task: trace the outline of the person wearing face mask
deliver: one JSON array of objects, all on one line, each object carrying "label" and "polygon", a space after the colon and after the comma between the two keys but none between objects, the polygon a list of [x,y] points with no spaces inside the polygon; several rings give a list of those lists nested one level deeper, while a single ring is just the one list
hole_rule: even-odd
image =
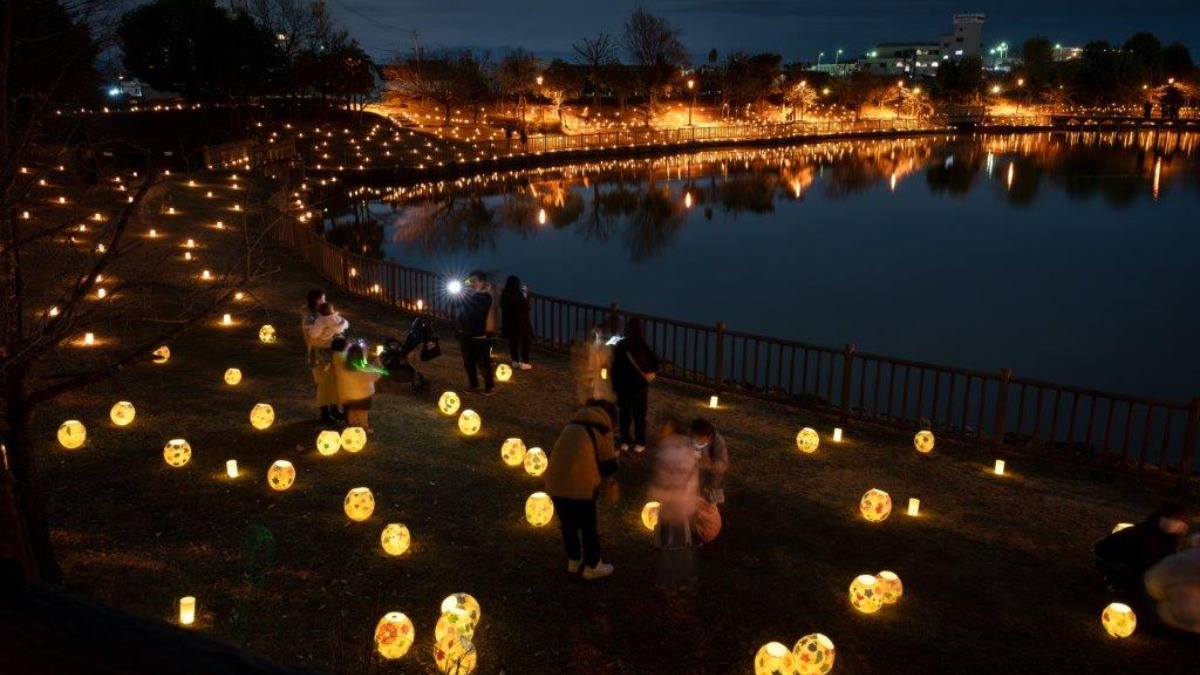
[{"label": "person wearing face mask", "polygon": [[1144,594],[1143,577],[1148,570],[1164,558],[1175,553],[1188,531],[1182,507],[1175,503],[1166,503],[1151,513],[1140,523],[1113,533],[1098,542],[1094,548],[1097,566],[1112,590],[1134,593],[1140,597]]},{"label": "person wearing face mask", "polygon": [[729,465],[728,449],[724,437],[719,434],[711,422],[703,418],[697,418],[691,423],[690,433],[698,458],[697,462],[700,472],[700,492],[709,503],[720,506],[725,502],[724,488],[725,478]]}]

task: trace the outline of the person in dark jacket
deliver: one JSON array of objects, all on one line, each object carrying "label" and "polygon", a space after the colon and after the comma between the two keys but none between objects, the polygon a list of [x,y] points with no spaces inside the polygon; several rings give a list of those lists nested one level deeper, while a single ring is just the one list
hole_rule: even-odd
[{"label": "person in dark jacket", "polygon": [[[621,451],[627,451],[631,443],[635,452],[640,453],[645,452],[646,438],[646,424],[648,405],[648,385],[655,378],[660,367],[660,360],[645,340],[643,325],[640,319],[631,318],[626,321],[624,338],[618,342],[613,351],[612,362],[612,380],[618,403],[621,441]],[[629,436],[631,424],[633,428],[633,437]]]},{"label": "person in dark jacket", "polygon": [[456,309],[455,324],[459,338],[463,361],[471,391],[479,391],[479,378],[478,373],[482,373],[484,386],[482,393],[488,395],[494,393],[494,381],[490,357],[490,343],[491,335],[488,329],[488,322],[492,307],[492,296],[487,290],[487,275],[481,271],[474,271],[469,278],[469,284],[461,290]]},{"label": "person in dark jacket", "polygon": [[1140,595],[1144,593],[1144,573],[1162,559],[1176,552],[1188,529],[1181,506],[1174,503],[1166,503],[1148,515],[1142,522],[1113,533],[1098,542],[1094,548],[1097,566],[1113,589]]},{"label": "person in dark jacket", "polygon": [[529,358],[533,334],[530,303],[528,297],[527,289],[517,276],[509,276],[500,296],[500,306],[502,314],[502,335],[509,340],[510,354],[513,368],[524,370],[532,369]]}]

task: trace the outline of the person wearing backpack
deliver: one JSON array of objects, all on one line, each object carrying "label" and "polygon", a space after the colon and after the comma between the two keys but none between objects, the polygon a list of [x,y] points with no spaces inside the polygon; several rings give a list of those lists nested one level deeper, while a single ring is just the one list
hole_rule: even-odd
[{"label": "person wearing backpack", "polygon": [[592,398],[576,413],[560,434],[549,457],[545,478],[545,492],[551,497],[562,531],[569,574],[581,573],[585,581],[610,576],[614,570],[613,564],[602,562],[597,519],[597,500],[602,493],[616,500],[617,488],[614,478],[617,468],[617,454],[614,443],[612,403]]}]

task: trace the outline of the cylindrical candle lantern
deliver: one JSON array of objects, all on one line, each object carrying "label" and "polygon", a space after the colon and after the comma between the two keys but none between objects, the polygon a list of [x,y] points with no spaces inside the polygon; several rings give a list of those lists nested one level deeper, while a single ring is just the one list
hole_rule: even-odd
[{"label": "cylindrical candle lantern", "polygon": [[185,596],[180,599],[179,604],[179,620],[181,625],[190,625],[194,623],[195,616],[196,598],[193,596]]},{"label": "cylindrical candle lantern", "polygon": [[86,332],[84,338],[84,344],[88,346],[94,345],[95,341],[94,333],[90,332]]},{"label": "cylindrical candle lantern", "polygon": [[709,403],[708,407],[714,409],[718,407],[719,397],[715,395],[710,396]]},{"label": "cylindrical candle lantern", "polygon": [[920,507],[920,500],[917,498],[910,498],[908,502],[907,515],[912,516],[918,516]]},{"label": "cylindrical candle lantern", "polygon": [[608,374],[607,368],[601,368],[600,371],[600,378],[603,380],[607,380]]},{"label": "cylindrical candle lantern", "polygon": [[995,461],[994,472],[997,475],[1004,475],[1005,471],[1005,461],[999,459]]},{"label": "cylindrical candle lantern", "polygon": [[232,459],[226,461],[226,470],[228,477],[235,478],[239,475],[238,470],[237,460]]},{"label": "cylindrical candle lantern", "polygon": [[223,325],[231,325],[232,321],[231,314],[227,313],[223,315],[222,322]]},{"label": "cylindrical candle lantern", "polygon": [[833,433],[833,441],[838,443],[842,442],[843,438],[843,430],[840,428],[834,428]]}]

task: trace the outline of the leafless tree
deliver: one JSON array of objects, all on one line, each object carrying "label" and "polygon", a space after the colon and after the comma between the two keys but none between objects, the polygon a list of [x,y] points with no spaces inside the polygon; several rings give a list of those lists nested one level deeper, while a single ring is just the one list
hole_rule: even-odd
[{"label": "leafless tree", "polygon": [[638,68],[640,82],[648,98],[646,120],[648,124],[660,96],[666,93],[680,68],[686,66],[689,60],[678,30],[672,27],[665,18],[650,13],[642,8],[637,8],[624,23],[622,43],[631,63]]},{"label": "leafless tree", "polygon": [[588,69],[593,95],[593,105],[598,108],[600,104],[599,96],[603,81],[602,73],[607,65],[617,62],[617,46],[615,41],[609,33],[602,31],[594,38],[583,38],[571,46],[576,54],[576,62]]}]

